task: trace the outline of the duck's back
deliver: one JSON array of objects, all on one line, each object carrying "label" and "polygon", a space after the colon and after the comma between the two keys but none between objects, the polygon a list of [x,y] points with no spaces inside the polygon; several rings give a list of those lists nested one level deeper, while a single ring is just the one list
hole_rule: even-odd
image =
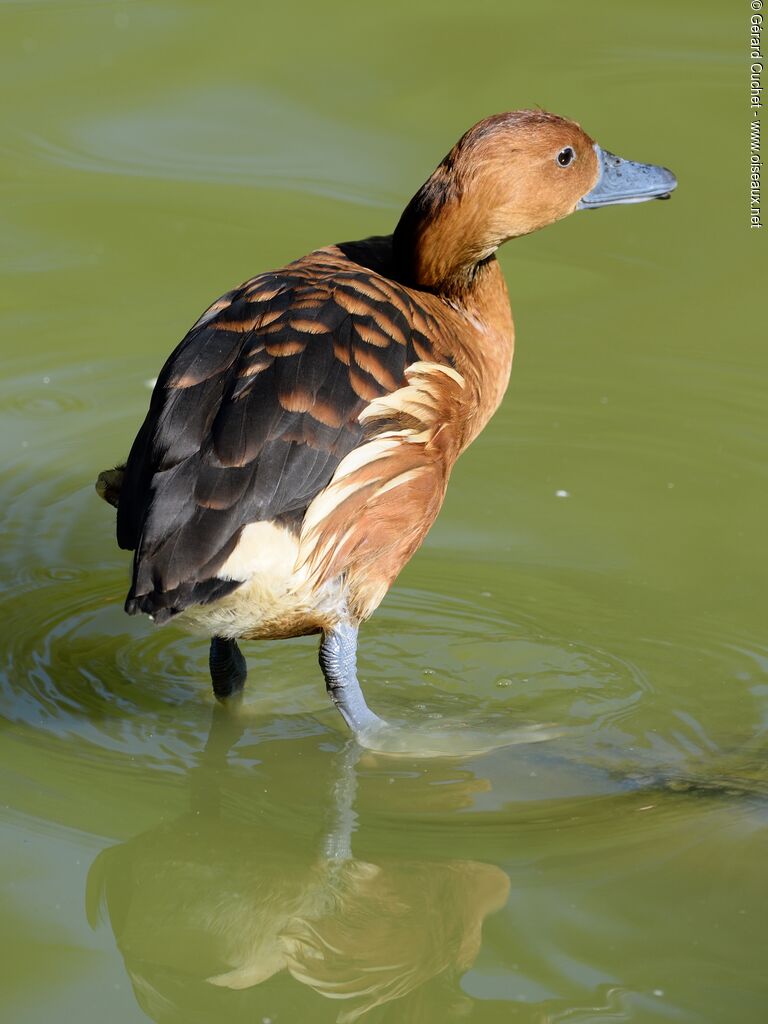
[{"label": "duck's back", "polygon": [[389,238],[322,249],[280,270],[259,275],[213,303],[170,356],[157,381],[147,416],[128,456],[118,504],[117,534],[120,547],[135,550],[133,582],[125,606],[130,613],[144,611],[160,623],[191,605],[212,602],[242,585],[243,580],[227,578],[226,566],[247,525],[268,521],[298,534],[310,503],[329,483],[343,458],[364,442],[360,416],[373,401],[406,385],[406,369],[415,362],[451,362],[435,350],[441,327],[413,293],[386,275]]}]

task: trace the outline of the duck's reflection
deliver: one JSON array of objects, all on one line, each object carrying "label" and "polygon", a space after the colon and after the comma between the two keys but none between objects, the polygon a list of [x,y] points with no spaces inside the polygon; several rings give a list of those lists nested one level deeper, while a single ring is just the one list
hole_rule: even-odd
[{"label": "duck's reflection", "polygon": [[[192,813],[100,853],[93,865],[88,880],[88,912],[93,923],[102,900],[141,1007],[156,1021],[215,1019],[217,998],[229,1001],[226,1019],[262,1019],[233,1002],[233,992],[273,986],[290,976],[310,993],[344,1002],[323,1007],[322,1019],[352,1022],[381,1006],[387,1020],[408,1020],[423,987],[429,989],[430,1008],[440,1002],[444,1019],[451,1019],[465,1003],[456,980],[478,957],[484,918],[505,904],[509,890],[508,876],[496,866],[469,860],[359,860],[352,853],[359,749],[352,744],[338,755],[327,798],[328,826],[315,844],[302,841],[294,845],[287,836],[252,814],[246,823],[227,820],[220,812],[221,766],[238,733],[231,720],[217,711],[202,765],[192,778]],[[467,804],[483,782],[455,774],[440,795],[446,806]],[[284,1007],[287,993],[273,990],[261,1008]],[[322,1009],[315,1003],[313,1021]]]}]

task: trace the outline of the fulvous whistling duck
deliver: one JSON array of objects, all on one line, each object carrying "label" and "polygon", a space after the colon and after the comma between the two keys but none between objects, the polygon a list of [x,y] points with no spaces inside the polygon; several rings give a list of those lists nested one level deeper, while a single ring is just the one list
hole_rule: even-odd
[{"label": "fulvous whistling duck", "polygon": [[134,552],[132,584],[124,607],[129,614],[144,612],[158,624],[171,620],[211,637],[210,668],[215,696],[222,700],[242,690],[247,670],[236,639],[272,639],[321,633],[320,662],[330,696],[348,725],[363,741],[384,724],[366,705],[356,672],[357,627],[373,613],[400,571],[420,545],[441,507],[453,463],[486,425],[505,392],[512,363],[514,332],[505,282],[494,253],[502,243],[557,221],[576,210],[667,197],[678,183],[665,168],[627,161],[604,151],[574,122],[544,111],[516,111],[488,117],[466,132],[408,204],[392,235],[324,247],[280,269],[259,274],[215,301],[192,327],[161,370],[146,417],[124,465],[100,474],[96,490],[117,509],[117,544]]}]

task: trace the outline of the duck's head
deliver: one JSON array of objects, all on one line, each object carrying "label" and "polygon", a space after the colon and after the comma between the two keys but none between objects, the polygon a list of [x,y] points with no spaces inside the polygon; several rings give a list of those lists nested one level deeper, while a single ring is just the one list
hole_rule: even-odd
[{"label": "duck's head", "polygon": [[461,138],[405,209],[394,235],[395,254],[413,284],[450,292],[452,283],[459,286],[507,240],[534,231],[581,209],[667,198],[678,182],[667,168],[625,160],[601,149],[575,122],[544,111],[517,111],[492,116],[476,124]]}]

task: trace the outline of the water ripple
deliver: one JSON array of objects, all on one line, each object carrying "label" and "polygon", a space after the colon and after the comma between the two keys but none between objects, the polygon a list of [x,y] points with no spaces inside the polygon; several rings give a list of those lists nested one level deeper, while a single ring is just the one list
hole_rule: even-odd
[{"label": "water ripple", "polygon": [[[705,619],[679,616],[672,635],[636,637],[640,622],[630,600],[605,606],[602,575],[589,567],[519,567],[512,588],[506,566],[488,566],[468,555],[428,547],[361,634],[360,671],[371,705],[410,730],[425,723],[434,736],[462,733],[462,742],[442,752],[475,753],[505,744],[552,738],[558,750],[603,768],[632,762],[652,778],[654,766],[678,766],[740,745],[740,735],[712,737],[700,721],[700,709],[677,679],[670,681],[670,664],[694,680],[701,664],[739,689],[742,708],[766,706],[761,686],[767,654],[753,636]],[[6,465],[2,483],[6,566],[0,609],[8,634],[0,683],[0,710],[7,719],[52,734],[77,736],[97,748],[123,751],[160,765],[189,762],[205,743],[211,704],[205,641],[124,616],[122,603],[127,585],[128,557],[115,553],[111,511],[96,499],[92,481],[98,469],[116,459],[143,387],[144,369],[104,362],[58,370],[52,383],[42,384],[43,374],[10,375],[0,390],[0,412],[5,422],[34,442],[18,449]],[[252,669],[246,704],[253,735],[340,734],[340,725],[327,702],[314,654],[314,639],[281,644],[244,645]],[[732,690],[723,689],[723,712],[734,706]]]},{"label": "water ripple", "polygon": [[[390,206],[391,184],[397,177],[399,143],[396,138],[383,138],[380,132],[366,134],[360,125],[347,125],[318,110],[252,85],[249,89],[208,84],[152,99],[151,106],[73,121],[63,138],[55,139],[28,132],[23,144],[45,162],[91,172],[221,184],[285,188],[378,206]],[[233,124],[250,126],[248,131],[232,131]],[[269,145],[259,143],[261,134]]]}]

